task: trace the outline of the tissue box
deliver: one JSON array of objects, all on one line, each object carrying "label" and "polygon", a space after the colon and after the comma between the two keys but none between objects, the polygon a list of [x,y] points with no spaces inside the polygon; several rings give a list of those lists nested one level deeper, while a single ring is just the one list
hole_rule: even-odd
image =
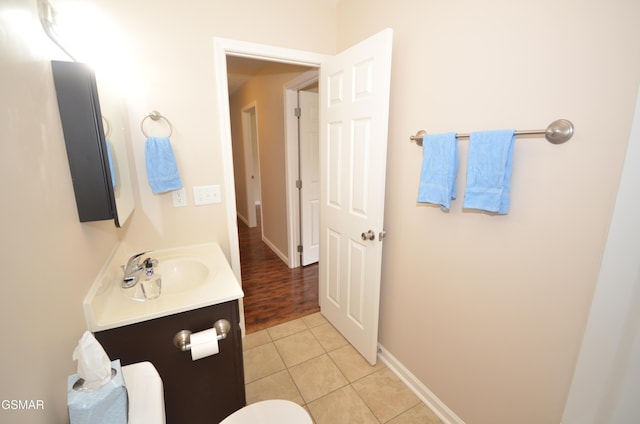
[{"label": "tissue box", "polygon": [[72,375],[68,377],[68,407],[71,424],[126,424],[128,419],[128,397],[119,359],[111,362],[111,367],[116,370],[116,373],[110,381],[99,389],[92,392],[86,392],[74,390],[73,385],[79,378],[77,374]]}]

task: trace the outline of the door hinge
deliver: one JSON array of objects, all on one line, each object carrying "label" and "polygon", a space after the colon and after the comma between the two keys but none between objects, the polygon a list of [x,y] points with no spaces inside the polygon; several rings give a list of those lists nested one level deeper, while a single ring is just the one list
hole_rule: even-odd
[{"label": "door hinge", "polygon": [[301,116],[301,109],[300,107],[296,107],[294,110],[295,117],[300,118]]},{"label": "door hinge", "polygon": [[297,251],[298,253],[302,253],[303,251],[303,247],[302,245],[298,245],[297,247]]},{"label": "door hinge", "polygon": [[302,180],[297,180],[296,183],[296,187],[297,189],[301,189],[302,187]]}]

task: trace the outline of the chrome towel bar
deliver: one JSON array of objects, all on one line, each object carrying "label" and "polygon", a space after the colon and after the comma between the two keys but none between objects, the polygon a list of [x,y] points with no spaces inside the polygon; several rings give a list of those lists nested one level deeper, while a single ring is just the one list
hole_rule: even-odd
[{"label": "chrome towel bar", "polygon": [[[569,140],[573,135],[574,131],[574,127],[571,121],[564,119],[559,119],[552,122],[546,129],[538,130],[519,130],[514,132],[514,135],[518,136],[525,135],[540,135],[544,134],[547,141],[553,144],[562,144]],[[415,135],[410,137],[410,141],[415,141],[417,145],[422,146],[423,137],[427,134],[425,130],[420,130]],[[455,138],[470,138],[470,133],[457,133]]]}]

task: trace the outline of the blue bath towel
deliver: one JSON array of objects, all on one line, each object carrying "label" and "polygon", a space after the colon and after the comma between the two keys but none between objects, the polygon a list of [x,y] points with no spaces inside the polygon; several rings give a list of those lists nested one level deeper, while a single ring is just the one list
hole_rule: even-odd
[{"label": "blue bath towel", "polygon": [[448,211],[450,207],[450,200],[456,198],[456,179],[458,167],[457,139],[455,132],[441,134],[425,135],[423,138],[423,160],[417,201],[423,203],[440,204],[442,211]]},{"label": "blue bath towel", "polygon": [[148,180],[153,192],[157,194],[180,189],[182,188],[182,183],[178,171],[174,154],[168,137],[149,137],[146,142],[145,149],[146,165]]},{"label": "blue bath towel", "polygon": [[111,177],[112,186],[115,190],[117,183],[117,179],[115,169],[115,164],[113,155],[111,147],[109,140],[105,139],[107,150],[107,155],[108,161]]},{"label": "blue bath towel", "polygon": [[510,181],[512,170],[514,138],[514,130],[498,130],[471,133],[468,157],[466,190],[463,204],[464,208],[483,210],[500,214],[507,214],[509,210],[510,198]]}]

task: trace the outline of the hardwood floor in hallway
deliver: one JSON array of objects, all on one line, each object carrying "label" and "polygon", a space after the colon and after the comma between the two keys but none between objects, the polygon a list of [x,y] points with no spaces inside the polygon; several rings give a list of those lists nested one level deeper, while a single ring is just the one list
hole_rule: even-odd
[{"label": "hardwood floor in hallway", "polygon": [[261,240],[261,226],[250,228],[243,222],[238,220],[242,283],[244,293],[245,327],[248,334],[314,313],[319,311],[318,296],[318,264],[291,269]]}]

